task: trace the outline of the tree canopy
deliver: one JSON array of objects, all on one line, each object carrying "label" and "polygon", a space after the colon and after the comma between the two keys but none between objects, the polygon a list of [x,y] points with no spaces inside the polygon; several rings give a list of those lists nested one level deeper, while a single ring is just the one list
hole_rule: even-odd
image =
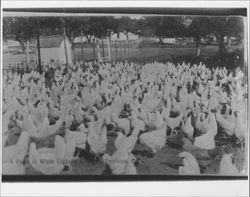
[{"label": "tree canopy", "polygon": [[74,38],[82,34],[88,38],[89,35],[101,38],[106,37],[110,31],[117,33],[124,33],[128,40],[128,34],[129,32],[142,35],[140,36],[153,36],[158,37],[161,43],[162,38],[171,37],[194,37],[196,41],[196,46],[199,47],[199,42],[201,37],[205,37],[208,35],[214,35],[217,39],[220,53],[225,50],[224,39],[225,36],[233,36],[242,39],[244,30],[244,22],[242,17],[219,17],[181,16],[146,16],[139,19],[133,19],[127,16],[120,17],[108,16],[68,16],[66,17],[3,17],[3,38],[8,39],[12,38],[20,42],[22,44],[28,40],[35,38],[37,34],[42,35],[62,34],[64,28],[68,38],[73,42]]}]

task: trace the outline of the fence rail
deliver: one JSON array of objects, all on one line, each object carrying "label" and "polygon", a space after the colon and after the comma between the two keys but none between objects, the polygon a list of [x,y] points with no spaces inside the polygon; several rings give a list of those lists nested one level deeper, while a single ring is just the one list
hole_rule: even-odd
[{"label": "fence rail", "polygon": [[82,44],[78,43],[73,45],[74,49],[74,54],[75,60],[81,60],[83,61],[96,60],[108,61],[113,60],[124,59],[136,56],[136,52],[138,47],[138,41],[134,41],[130,40],[126,41],[111,41],[109,42],[105,40],[104,42],[104,40],[98,43],[84,43]]}]

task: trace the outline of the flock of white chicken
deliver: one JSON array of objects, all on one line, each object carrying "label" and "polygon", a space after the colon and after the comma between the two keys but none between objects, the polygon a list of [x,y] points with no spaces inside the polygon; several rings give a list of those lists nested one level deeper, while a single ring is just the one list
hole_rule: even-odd
[{"label": "flock of white chicken", "polygon": [[[135,164],[136,158],[132,152],[136,144],[139,143],[147,147],[154,155],[165,146],[167,138],[177,135],[182,135],[184,141],[201,150],[211,150],[216,147],[215,138],[218,132],[223,132],[230,136],[235,135],[244,150],[246,146],[248,137],[247,128],[246,86],[243,81],[245,75],[239,68],[233,73],[228,73],[226,68],[207,69],[204,64],[190,66],[186,64],[159,63],[155,62],[144,65],[131,63],[101,64],[99,69],[95,70],[90,63],[86,72],[79,68],[64,75],[62,69],[56,69],[53,83],[50,88],[45,86],[45,77],[35,72],[27,73],[21,76],[8,71],[3,77],[2,133],[3,147],[3,174],[25,174],[24,158],[28,156],[29,163],[35,170],[45,174],[60,174],[67,166],[70,170],[72,160],[77,160],[78,156],[74,155],[76,148],[83,149],[89,148],[92,153],[98,156],[103,162],[109,166],[113,174],[138,174]],[[184,151],[175,156],[183,158],[183,164],[178,171],[180,175],[197,175],[201,173],[197,160],[190,152]],[[219,174],[224,175],[238,175],[242,173],[232,161],[232,153],[227,153],[221,158]],[[22,130],[16,144],[6,145],[11,129],[11,124]],[[54,147],[37,147],[36,139],[41,140],[54,134]],[[108,136],[116,133],[116,138],[113,143],[116,149],[111,155],[106,152]],[[113,128],[110,132],[107,128],[113,124]],[[71,130],[73,124],[75,129]]]}]

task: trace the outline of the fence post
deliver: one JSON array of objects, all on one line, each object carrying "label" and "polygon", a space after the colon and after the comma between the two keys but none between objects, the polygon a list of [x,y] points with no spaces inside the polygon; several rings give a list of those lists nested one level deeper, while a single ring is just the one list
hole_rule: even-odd
[{"label": "fence post", "polygon": [[125,43],[125,48],[126,54],[126,58],[129,56],[128,51],[128,40],[126,40]]},{"label": "fence post", "polygon": [[39,73],[42,74],[43,70],[42,71],[41,59],[40,42],[40,38],[39,40],[40,35],[39,31],[40,27],[39,20],[35,21],[37,22],[36,31],[36,39],[37,43],[36,41],[37,47],[37,53],[38,67]]},{"label": "fence post", "polygon": [[134,57],[136,54],[136,48],[137,44],[135,40],[133,43],[133,45]]},{"label": "fence post", "polygon": [[134,56],[134,47],[133,49],[134,45],[134,43],[133,45],[134,41],[132,41],[131,46],[132,52],[132,56]]},{"label": "fence post", "polygon": [[125,59],[127,55],[126,48],[126,40],[124,43],[124,57]]},{"label": "fence post", "polygon": [[130,57],[129,46],[129,41],[128,39],[126,43],[127,49],[127,55],[128,53],[127,57]]},{"label": "fence post", "polygon": [[118,50],[117,48],[118,52],[117,54],[118,58],[122,58],[122,48],[121,41],[118,41]]},{"label": "fence post", "polygon": [[128,57],[130,57],[130,44],[129,39],[127,43],[128,53]]},{"label": "fence post", "polygon": [[115,47],[116,59],[118,59],[117,52],[117,42],[116,44],[117,41],[115,39]]},{"label": "fence post", "polygon": [[69,65],[68,64],[68,56],[67,51],[66,40],[66,36],[65,27],[63,27],[63,31],[64,45],[65,52],[66,62],[67,68],[67,70]]},{"label": "fence post", "polygon": [[130,53],[130,57],[132,57],[132,42],[131,40],[129,45]]},{"label": "fence post", "polygon": [[104,45],[104,41],[102,37],[102,53],[103,59],[105,56]]},{"label": "fence post", "polygon": [[99,62],[101,60],[100,51],[99,40],[97,40],[97,56]]},{"label": "fence post", "polygon": [[93,46],[93,60],[97,59],[96,58],[96,52],[95,51],[96,43],[94,41]]},{"label": "fence post", "polygon": [[111,46],[109,37],[107,35],[107,39],[108,51],[108,57],[111,62]]},{"label": "fence post", "polygon": [[27,55],[27,64],[31,63],[30,62],[30,58],[29,51],[30,49],[29,45],[29,41],[27,41],[26,51]]},{"label": "fence post", "polygon": [[36,65],[37,63],[37,48],[35,48],[35,55],[32,57],[34,57],[33,60],[35,63]]},{"label": "fence post", "polygon": [[83,32],[81,30],[81,50],[82,62],[84,62],[83,49]]}]

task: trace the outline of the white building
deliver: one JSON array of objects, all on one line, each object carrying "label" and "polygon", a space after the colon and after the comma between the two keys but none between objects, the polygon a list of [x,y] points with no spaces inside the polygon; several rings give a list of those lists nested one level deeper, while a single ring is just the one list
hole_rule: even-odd
[{"label": "white building", "polygon": [[8,47],[20,47],[21,46],[19,42],[15,40],[7,40],[7,43]]},{"label": "white building", "polygon": [[162,43],[171,44],[175,44],[176,42],[176,38],[163,38],[162,41]]},{"label": "white building", "polygon": [[[127,40],[127,38],[125,34],[121,32],[120,31],[119,35],[116,33],[114,33],[112,34],[110,40],[111,38],[111,41],[119,40],[123,40],[123,41]],[[128,34],[128,40],[139,40],[139,36],[130,32]]]},{"label": "white building", "polygon": [[[45,63],[47,63],[51,61],[51,60],[58,61],[64,64],[67,62],[66,59],[66,53],[67,55],[68,63],[71,64],[72,64],[72,53],[71,44],[67,37],[65,37],[65,43],[64,40],[64,36],[60,35],[56,35],[52,36],[41,36],[40,39],[40,45],[41,61]],[[38,58],[37,49],[36,51],[37,56]]]},{"label": "white building", "polygon": [[141,37],[141,41],[143,42],[147,42],[156,43],[157,42],[158,43],[159,42],[159,38],[155,37]]},{"label": "white building", "polygon": [[3,41],[2,47],[3,53],[9,52],[8,51],[8,47],[7,42],[5,42]]},{"label": "white building", "polygon": [[86,37],[84,36],[83,35],[81,39],[81,36],[76,37],[74,39],[74,43],[81,43],[82,42],[83,43],[88,41]]}]

